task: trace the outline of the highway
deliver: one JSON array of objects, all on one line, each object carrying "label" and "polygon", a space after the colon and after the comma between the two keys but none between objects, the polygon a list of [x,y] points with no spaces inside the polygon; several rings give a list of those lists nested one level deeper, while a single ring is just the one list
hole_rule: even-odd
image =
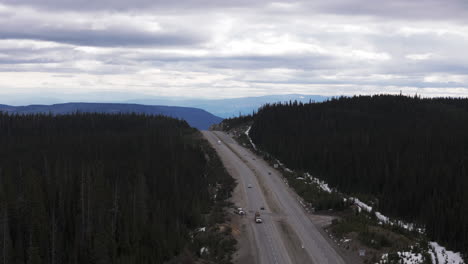
[{"label": "highway", "polygon": [[[250,233],[251,254],[254,259],[251,263],[268,264],[308,263],[323,264],[327,263],[334,264],[346,263],[333,248],[307,216],[307,212],[301,207],[294,194],[283,181],[279,172],[247,149],[241,146],[225,133],[218,131],[203,131],[204,135],[216,150],[227,169],[238,182],[242,198],[238,206],[243,207],[247,211],[246,222],[247,226],[246,231]],[[256,224],[252,218],[256,210],[262,214],[263,224]],[[259,210],[263,205],[266,210]]]}]

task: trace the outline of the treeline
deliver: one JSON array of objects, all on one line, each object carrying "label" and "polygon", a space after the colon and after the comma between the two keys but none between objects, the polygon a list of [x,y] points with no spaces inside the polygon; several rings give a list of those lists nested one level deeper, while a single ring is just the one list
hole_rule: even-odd
[{"label": "treeline", "polygon": [[374,207],[385,214],[424,225],[430,238],[448,245],[452,249],[468,254],[468,99],[441,98],[431,99],[423,99],[416,97],[382,95],[337,98],[321,103],[304,104],[294,103],[264,105],[254,117],[254,121],[250,134],[255,144],[281,160],[290,168],[309,172],[348,194],[370,194],[377,198]]},{"label": "treeline", "polygon": [[233,180],[225,171],[214,152],[198,131],[190,127],[186,122],[166,117],[129,114],[108,115],[104,114],[42,115],[10,115],[0,112],[0,262],[5,263],[23,263],[27,264],[48,263],[162,263],[187,250],[192,240],[190,233],[196,228],[207,225],[209,221],[219,221],[220,214],[215,218],[209,217],[217,201],[222,201],[229,196],[233,185]]},{"label": "treeline", "polygon": [[225,131],[233,129],[239,128],[242,126],[248,125],[248,124],[252,123],[253,119],[253,115],[241,115],[238,117],[226,118],[220,123],[212,126],[212,128],[220,130],[225,130]]}]

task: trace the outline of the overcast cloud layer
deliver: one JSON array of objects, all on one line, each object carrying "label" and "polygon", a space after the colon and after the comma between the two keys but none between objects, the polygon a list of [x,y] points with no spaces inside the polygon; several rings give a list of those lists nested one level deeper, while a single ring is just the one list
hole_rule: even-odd
[{"label": "overcast cloud layer", "polygon": [[206,0],[202,1],[122,0],[80,1],[74,0],[0,0],[0,96],[8,94],[65,94],[103,92],[130,93],[154,95],[214,98],[294,93],[332,95],[387,93],[421,94],[425,96],[468,96],[468,1],[462,0],[375,1],[371,0],[331,0],[314,3],[310,1],[252,1],[242,0],[228,1]]}]

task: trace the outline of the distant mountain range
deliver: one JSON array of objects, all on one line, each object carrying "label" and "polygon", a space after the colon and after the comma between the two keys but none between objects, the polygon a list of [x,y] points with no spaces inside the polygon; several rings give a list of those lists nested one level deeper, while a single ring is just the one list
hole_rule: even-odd
[{"label": "distant mountain range", "polygon": [[129,103],[135,103],[147,105],[174,105],[188,107],[194,107],[203,109],[215,115],[225,118],[248,114],[250,114],[263,105],[269,103],[293,101],[304,102],[308,102],[310,101],[321,102],[331,98],[326,96],[316,95],[289,94],[287,95],[274,95],[255,97],[232,98],[226,99],[197,99],[161,97],[157,98],[136,99],[125,101]]},{"label": "distant mountain range", "polygon": [[155,115],[164,115],[185,120],[190,125],[201,130],[206,130],[210,125],[219,123],[223,120],[221,118],[201,109],[190,107],[164,106],[156,105],[123,104],[119,103],[63,103],[65,104],[41,105],[15,106],[5,105],[0,105],[0,111],[22,114],[41,113],[64,114],[76,112],[116,113],[141,113]]},{"label": "distant mountain range", "polygon": [[329,96],[297,94],[277,95],[273,95],[254,97],[231,98],[225,99],[205,99],[182,97],[174,97],[154,96],[128,92],[129,93],[109,92],[97,92],[93,93],[73,94],[52,94],[48,95],[36,94],[22,95],[24,94],[0,94],[1,99],[0,103],[11,105],[25,105],[36,104],[45,105],[58,104],[68,102],[96,102],[100,104],[107,103],[151,105],[160,106],[173,106],[197,108],[202,109],[222,118],[226,118],[249,114],[255,111],[264,104],[270,103],[292,101],[307,102],[311,101],[320,102],[324,101],[330,98]]}]

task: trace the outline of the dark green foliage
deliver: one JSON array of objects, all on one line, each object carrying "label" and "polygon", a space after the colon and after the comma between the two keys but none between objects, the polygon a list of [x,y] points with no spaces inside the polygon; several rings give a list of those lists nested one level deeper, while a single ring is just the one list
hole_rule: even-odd
[{"label": "dark green foliage", "polygon": [[229,196],[234,182],[227,174],[211,148],[201,137],[200,133],[185,122],[162,116],[148,116],[132,114],[107,115],[103,114],[45,115],[9,115],[0,113],[0,216],[1,222],[0,241],[6,241],[10,263],[162,263],[181,253],[190,241],[189,232],[195,228],[206,224],[205,215],[210,213],[215,202],[213,198],[217,191],[217,200],[221,201]]},{"label": "dark green foliage", "polygon": [[363,244],[371,248],[380,249],[383,247],[391,247],[392,245],[391,241],[384,235],[379,233],[370,231],[371,230],[367,230],[364,232],[359,233],[358,238]]},{"label": "dark green foliage", "polygon": [[220,124],[223,130],[229,130],[246,124],[253,121],[253,116],[251,115],[241,115],[241,116],[233,118],[227,118],[223,120]]},{"label": "dark green foliage", "polygon": [[358,214],[347,217],[346,219],[334,219],[332,222],[332,230],[335,236],[342,238],[346,235],[352,232],[361,233],[365,232],[368,228],[369,225],[372,224],[369,218],[364,214]]},{"label": "dark green foliage", "polygon": [[425,225],[429,237],[448,245],[453,249],[468,253],[468,99],[439,98],[428,99],[384,95],[380,96],[363,96],[348,98],[338,98],[322,103],[303,104],[297,103],[266,105],[254,116],[254,121],[250,134],[255,144],[279,159],[292,169],[307,171],[313,175],[326,181],[333,187],[350,194],[362,193],[372,195],[378,199],[374,207],[388,215]]},{"label": "dark green foliage", "polygon": [[224,226],[219,226],[213,229],[216,230],[207,230],[207,232],[201,232],[197,234],[194,238],[194,244],[195,248],[200,249],[203,247],[209,248],[209,251],[203,255],[204,258],[217,264],[227,264],[231,263],[231,255],[225,252],[233,252],[235,249],[236,240],[230,235],[232,230],[228,227]]},{"label": "dark green foliage", "polygon": [[297,175],[301,175],[303,174],[289,173],[284,173],[285,176],[288,180],[288,182],[292,188],[293,187],[297,194],[303,198],[307,202],[312,204],[316,211],[326,210],[330,209],[337,210],[342,210],[346,208],[349,204],[343,200],[343,198],[341,194],[334,192],[330,193],[322,190],[317,183],[311,182],[307,180],[305,182],[302,178],[297,178]]}]

